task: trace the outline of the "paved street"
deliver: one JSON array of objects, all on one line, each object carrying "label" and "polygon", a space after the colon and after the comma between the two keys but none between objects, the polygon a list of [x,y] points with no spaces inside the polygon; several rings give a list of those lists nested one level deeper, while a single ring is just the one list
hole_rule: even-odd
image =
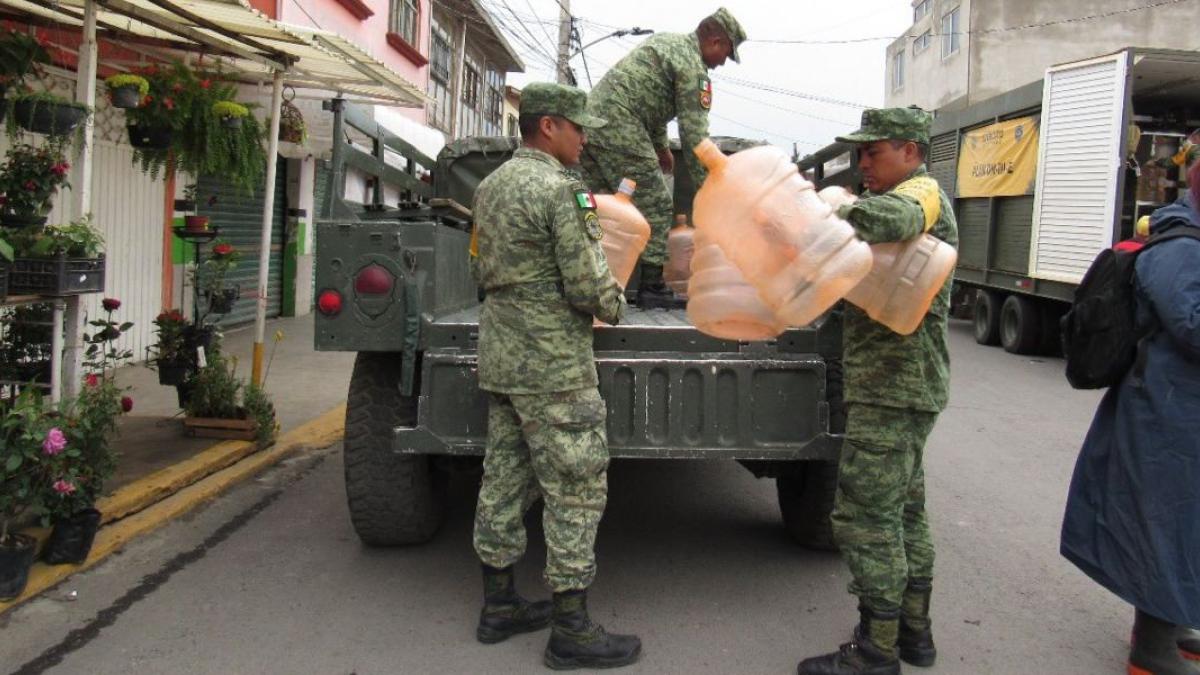
[{"label": "paved street", "polygon": [[[500,673],[539,672],[544,633],[520,637],[496,646],[480,646],[472,637],[480,590],[469,538],[474,496],[469,478],[455,481],[448,524],[432,544],[411,549],[373,550],[361,547],[350,527],[343,500],[339,448],[295,458],[38,599],[0,618],[0,671],[26,673]],[[1132,610],[1083,577],[1057,554],[1058,529],[1070,470],[1099,394],[1070,390],[1061,375],[1061,360],[1023,358],[973,344],[968,323],[951,324],[954,377],[951,406],[941,418],[927,451],[930,505],[939,554],[933,613],[941,660],[933,670],[904,669],[932,674],[1019,673],[1094,674],[1121,673]],[[593,614],[612,629],[638,631],[646,644],[643,659],[630,673],[789,673],[800,657],[837,647],[855,621],[854,600],[843,591],[848,572],[837,556],[807,552],[789,543],[779,525],[774,486],[731,463],[624,461],[612,467],[610,507],[600,534],[600,576],[593,593]],[[533,546],[518,581],[530,595],[544,595],[537,576],[544,549]]]}]

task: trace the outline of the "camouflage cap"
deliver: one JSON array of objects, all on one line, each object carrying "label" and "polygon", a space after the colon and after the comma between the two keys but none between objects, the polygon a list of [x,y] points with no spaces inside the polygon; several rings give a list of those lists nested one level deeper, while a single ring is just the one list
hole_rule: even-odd
[{"label": "camouflage cap", "polygon": [[928,145],[932,115],[916,106],[905,108],[891,108],[866,110],[862,113],[861,128],[850,134],[836,138],[838,142],[866,143],[884,140],[906,140]]},{"label": "camouflage cap", "polygon": [[713,20],[722,26],[731,43],[732,47],[730,57],[736,62],[740,63],[740,60],[737,49],[740,44],[746,40],[746,34],[740,24],[726,8],[721,7],[708,18]]},{"label": "camouflage cap", "polygon": [[604,126],[608,120],[587,114],[587,94],[581,90],[570,86],[553,83],[538,82],[529,84],[522,90],[519,111],[521,115],[551,115],[563,117],[583,127],[596,128]]}]

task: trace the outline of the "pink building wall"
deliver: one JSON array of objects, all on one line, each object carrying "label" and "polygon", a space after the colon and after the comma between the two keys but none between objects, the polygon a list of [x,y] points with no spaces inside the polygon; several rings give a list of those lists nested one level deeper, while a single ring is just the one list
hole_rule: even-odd
[{"label": "pink building wall", "polygon": [[[419,23],[417,45],[411,45],[416,53],[390,43],[388,34],[389,0],[298,0],[303,6],[303,11],[295,0],[250,0],[255,5],[271,5],[282,14],[277,18],[286,23],[312,27],[334,32],[352,41],[423,91],[427,89],[431,4],[430,0],[418,0]],[[396,108],[405,117],[422,123],[426,122],[426,112],[423,108]],[[373,13],[361,19],[368,11]]]}]

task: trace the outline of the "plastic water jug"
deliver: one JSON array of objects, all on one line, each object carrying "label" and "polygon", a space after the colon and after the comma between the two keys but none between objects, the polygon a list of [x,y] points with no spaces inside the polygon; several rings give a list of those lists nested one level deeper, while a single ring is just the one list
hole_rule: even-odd
[{"label": "plastic water jug", "polygon": [[705,230],[734,263],[772,311],[786,325],[805,326],[819,317],[869,274],[872,262],[870,247],[856,237],[852,226],[835,216],[831,207],[818,197],[813,185],[802,177],[783,151],[772,146],[757,146],[727,157],[707,138],[693,150],[710,173],[694,202],[694,220],[698,230]]},{"label": "plastic water jug", "polygon": [[688,280],[691,274],[691,265],[694,249],[693,228],[688,225],[686,215],[679,213],[676,217],[676,225],[669,231],[667,241],[668,257],[663,272],[664,281],[678,298],[687,300]]},{"label": "plastic water jug", "polygon": [[[902,335],[909,335],[917,329],[956,264],[957,254],[953,247],[926,233],[906,241],[874,244],[870,246],[874,262],[871,272],[846,295],[846,299],[862,309],[873,319]],[[842,187],[827,187],[818,194],[833,206],[854,202],[856,198]]]},{"label": "plastic water jug", "polygon": [[737,268],[727,258],[721,248],[708,238],[705,231],[697,229],[694,234],[695,251],[692,258],[688,290],[687,315],[690,322],[701,332],[718,338],[743,341],[767,340],[779,335],[787,327],[770,310]]},{"label": "plastic water jug", "polygon": [[622,180],[616,195],[595,195],[597,214],[603,234],[601,242],[609,267],[618,284],[623,288],[627,286],[635,266],[650,237],[651,227],[631,201],[637,183],[627,178]]}]

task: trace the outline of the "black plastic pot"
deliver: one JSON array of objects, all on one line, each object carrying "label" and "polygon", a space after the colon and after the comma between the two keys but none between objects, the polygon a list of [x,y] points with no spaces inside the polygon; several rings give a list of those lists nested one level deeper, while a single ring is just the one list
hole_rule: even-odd
[{"label": "black plastic pot", "polygon": [[183,359],[171,361],[159,359],[156,363],[160,385],[165,385],[172,386],[181,384],[186,381],[189,370],[189,363]]},{"label": "black plastic pot", "polygon": [[136,148],[143,149],[166,149],[170,147],[173,136],[173,130],[169,127],[153,127],[134,125],[128,125],[127,129],[131,145]]},{"label": "black plastic pot", "polygon": [[110,89],[110,94],[112,105],[117,108],[130,109],[139,107],[142,97],[138,85],[128,85]]},{"label": "black plastic pot", "polygon": [[42,227],[47,221],[49,216],[43,215],[36,215],[20,214],[8,212],[9,213],[0,213],[0,225],[14,229],[19,229],[31,227]]},{"label": "black plastic pot", "polygon": [[34,561],[36,550],[36,539],[20,534],[12,534],[7,544],[0,544],[0,601],[11,600],[21,595],[27,583],[30,569]]},{"label": "black plastic pot", "polygon": [[242,125],[242,117],[231,117],[222,117],[222,123],[226,128],[231,129],[239,129]]},{"label": "black plastic pot", "polygon": [[187,381],[185,381],[176,385],[175,386],[177,393],[177,399],[178,407],[182,409],[185,408],[190,400],[191,393],[193,385]]},{"label": "black plastic pot", "polygon": [[13,110],[14,118],[21,127],[32,132],[54,136],[68,135],[88,117],[87,109],[68,104],[36,99],[19,99],[14,103]]},{"label": "black plastic pot", "polygon": [[209,306],[210,312],[217,314],[227,314],[231,312],[240,294],[240,287],[236,287],[231,289],[225,289],[213,295],[209,295]]},{"label": "black plastic pot", "polygon": [[101,514],[97,509],[88,508],[57,521],[47,542],[43,556],[45,562],[52,565],[65,564],[78,564],[84,562],[88,556],[101,521]]},{"label": "black plastic pot", "polygon": [[204,347],[206,351],[211,349],[214,333],[214,329],[210,326],[204,326],[200,327],[193,325],[184,326],[183,333],[183,338],[190,358],[193,355],[198,347]]}]

